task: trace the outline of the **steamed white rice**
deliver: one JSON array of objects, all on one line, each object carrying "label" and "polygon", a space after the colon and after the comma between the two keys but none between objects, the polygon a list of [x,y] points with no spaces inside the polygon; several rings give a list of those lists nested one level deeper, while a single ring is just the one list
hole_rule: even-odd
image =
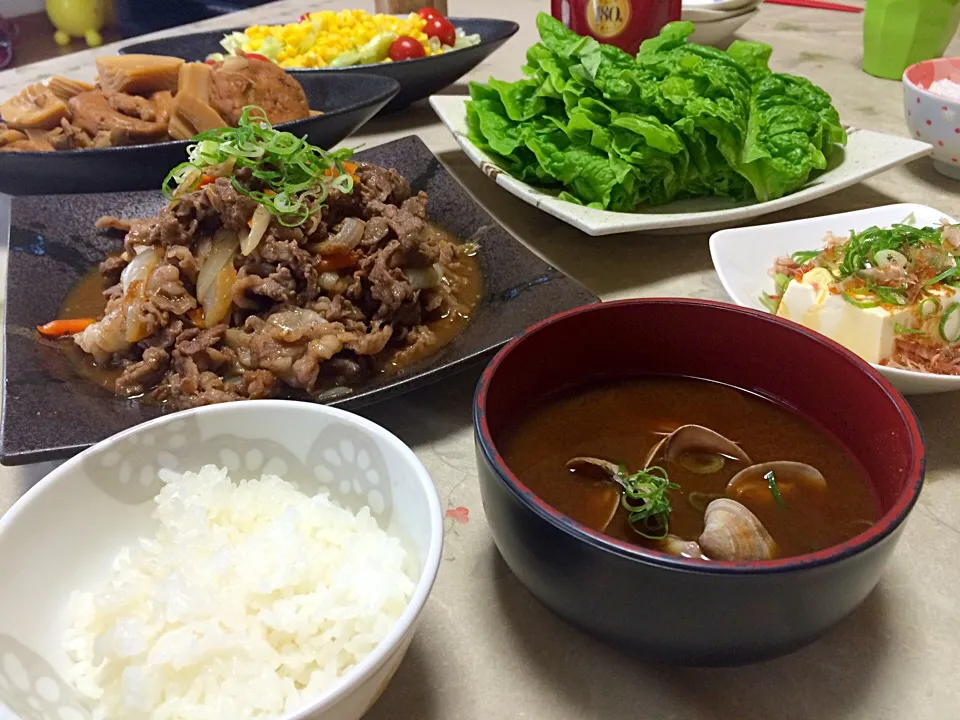
[{"label": "steamed white rice", "polygon": [[71,599],[71,626],[64,643],[73,664],[70,678],[80,692],[97,702],[97,718],[116,720],[234,720],[277,717],[301,708],[369,654],[397,622],[415,587],[406,571],[406,554],[399,541],[381,530],[366,508],[356,515],[335,505],[325,494],[309,498],[277,476],[264,475],[260,480],[232,482],[226,470],[208,464],[197,473],[160,472],[165,485],[156,500],[157,534],[123,550],[114,563],[110,583],[94,592],[76,592]]}]

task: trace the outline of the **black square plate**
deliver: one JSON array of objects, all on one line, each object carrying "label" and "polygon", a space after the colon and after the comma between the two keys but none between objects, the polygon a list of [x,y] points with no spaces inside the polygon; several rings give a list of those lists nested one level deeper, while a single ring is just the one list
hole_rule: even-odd
[{"label": "black square plate", "polygon": [[[7,286],[2,423],[0,427],[0,463],[12,465],[67,457],[94,443],[159,414],[160,409],[120,398],[79,376],[59,349],[40,342],[35,327],[55,318],[67,290],[108,253],[119,249],[121,240],[96,233],[93,223],[104,213],[124,217],[151,217],[166,203],[157,191],[104,194],[17,197],[11,200],[10,245]],[[440,379],[472,363],[485,360],[492,351],[529,326],[557,312],[597,301],[589,292],[536,257],[490,217],[457,182],[418,138],[409,137],[358,153],[363,160],[398,169],[409,181],[414,191],[425,190],[429,196],[429,218],[461,239],[478,243],[485,291],[470,323],[461,334],[434,355],[396,375],[380,375],[330,404],[352,408],[390,397]]]}]

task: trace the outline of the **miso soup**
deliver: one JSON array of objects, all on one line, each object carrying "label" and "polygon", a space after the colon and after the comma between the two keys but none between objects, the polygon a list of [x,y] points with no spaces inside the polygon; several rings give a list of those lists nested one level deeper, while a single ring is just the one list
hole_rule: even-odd
[{"label": "miso soup", "polygon": [[825,429],[793,409],[733,387],[699,379],[656,376],[584,386],[548,398],[519,421],[499,444],[507,464],[520,480],[549,505],[586,526],[620,540],[679,555],[710,560],[752,561],[801,555],[844,542],[871,526],[879,519],[879,505],[864,469],[853,455]]}]

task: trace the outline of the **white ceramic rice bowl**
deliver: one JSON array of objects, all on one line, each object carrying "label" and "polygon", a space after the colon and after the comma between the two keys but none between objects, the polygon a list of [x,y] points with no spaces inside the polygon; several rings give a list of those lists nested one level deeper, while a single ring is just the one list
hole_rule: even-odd
[{"label": "white ceramic rice bowl", "polygon": [[359,720],[379,698],[403,659],[438,570],[442,545],[442,512],[431,478],[414,453],[395,436],[364,418],[327,406],[291,401],[248,401],[205,407],[161,417],[107,439],[63,464],[38,483],[0,521],[0,699],[23,720],[85,720],[91,714],[65,680],[68,661],[62,645],[71,591],[93,589],[108,578],[111,563],[121,548],[154,531],[153,498],[162,486],[155,471],[161,467],[194,472],[207,463],[229,467],[233,479],[257,477],[264,472],[299,481],[299,488],[310,495],[325,489],[334,501],[354,512],[368,505],[381,528],[400,539],[407,551],[416,588],[402,616],[378,647],[317,701],[281,720]]}]

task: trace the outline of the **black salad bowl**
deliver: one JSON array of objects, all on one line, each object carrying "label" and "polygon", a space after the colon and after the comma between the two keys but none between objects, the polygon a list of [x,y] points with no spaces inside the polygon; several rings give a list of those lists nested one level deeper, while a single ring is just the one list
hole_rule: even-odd
[{"label": "black salad bowl", "polygon": [[[737,665],[770,658],[801,648],[844,619],[872,592],[900,537],[907,516],[919,496],[924,472],[924,447],[917,421],[907,403],[878,373],[847,350],[809,330],[764,313],[704,300],[644,299],[594,305],[552,316],[503,347],[484,372],[474,402],[474,424],[482,502],[495,542],[506,563],[531,592],[559,616],[597,636],[649,660],[690,665]],[[641,374],[668,374],[714,380],[777,399],[812,418],[849,448],[865,467],[883,512],[877,524],[846,543],[811,554],[763,562],[729,563],[680,558],[617,541],[587,529],[542,502],[512,473],[497,448],[519,417],[549,394],[584,382]]]},{"label": "black salad bowl", "polygon": [[[50,152],[0,152],[0,192],[15,196],[147,190],[158,189],[170,170],[187,159],[188,141],[170,141],[158,143],[98,149],[85,149]],[[302,136],[306,135],[311,143],[323,148],[330,148],[346,138],[367,122],[400,91],[399,83],[385,76],[359,73],[351,76],[333,75],[298,77],[311,108],[323,114],[276,125],[280,129]]]},{"label": "black salad bowl", "polygon": [[[302,82],[304,78],[342,73],[347,75],[372,73],[396,80],[402,86],[396,97],[384,108],[384,113],[402,109],[451,85],[484,60],[519,30],[517,23],[505,20],[480,18],[449,18],[452,24],[468,34],[478,34],[482,39],[478,45],[429,57],[397,62],[369,64],[338,68],[306,69],[289,68],[289,73]],[[220,42],[227,33],[244,31],[242,27],[224,30],[201,32],[129,44],[120,49],[121,55],[138,53],[179,57],[189,61],[203,61],[211,53],[223,52]],[[292,22],[292,19],[278,19],[277,23]]]}]

